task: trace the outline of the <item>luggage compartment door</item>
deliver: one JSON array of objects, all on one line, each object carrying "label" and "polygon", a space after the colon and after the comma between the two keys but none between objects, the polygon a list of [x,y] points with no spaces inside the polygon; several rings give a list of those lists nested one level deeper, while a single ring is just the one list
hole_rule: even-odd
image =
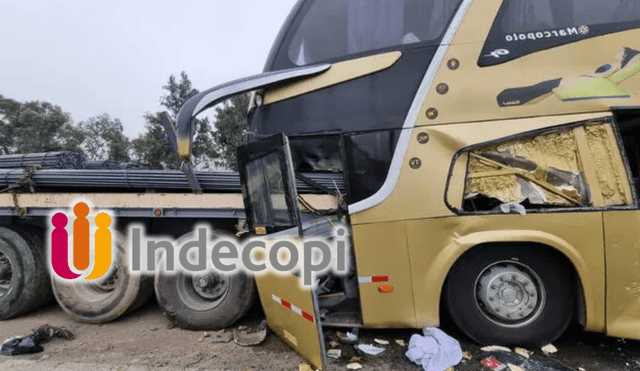
[{"label": "luggage compartment door", "polygon": [[256,276],[256,281],[262,306],[266,316],[268,326],[288,345],[292,348],[314,367],[320,370],[324,369],[326,364],[324,340],[318,312],[318,302],[316,296],[311,287],[302,287],[301,278],[292,274],[283,274],[267,273]]}]

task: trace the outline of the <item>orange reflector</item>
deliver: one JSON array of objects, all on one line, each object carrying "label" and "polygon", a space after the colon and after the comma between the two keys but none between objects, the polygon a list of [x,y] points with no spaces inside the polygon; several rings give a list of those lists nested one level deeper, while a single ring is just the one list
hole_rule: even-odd
[{"label": "orange reflector", "polygon": [[255,234],[258,235],[265,235],[267,234],[267,230],[266,227],[255,227]]},{"label": "orange reflector", "polygon": [[393,287],[391,286],[379,286],[378,289],[381,293],[389,293],[393,292]]}]

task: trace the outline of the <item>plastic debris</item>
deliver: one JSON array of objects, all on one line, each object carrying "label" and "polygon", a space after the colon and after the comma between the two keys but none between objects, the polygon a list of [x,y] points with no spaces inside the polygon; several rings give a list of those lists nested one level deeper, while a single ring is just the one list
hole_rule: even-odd
[{"label": "plastic debris", "polygon": [[348,370],[356,370],[361,369],[364,367],[360,364],[358,363],[353,362],[355,363],[351,363],[346,366]]},{"label": "plastic debris", "polygon": [[356,343],[358,338],[357,336],[358,335],[351,332],[348,332],[345,334],[341,332],[336,332],[336,336],[341,343],[346,344],[354,344]]},{"label": "plastic debris", "polygon": [[261,343],[266,339],[267,333],[267,328],[266,321],[264,320],[254,329],[256,330],[252,331],[245,326],[240,326],[244,328],[242,330],[239,328],[233,330],[233,338],[235,343],[241,346],[253,346],[257,345]]},{"label": "plastic debris", "polygon": [[53,338],[57,337],[68,340],[74,340],[74,335],[70,331],[63,328],[59,328],[47,325],[34,329],[32,335],[24,336],[12,337],[3,342],[0,348],[0,355],[11,356],[25,354],[29,354],[41,352],[44,350],[41,344],[47,343]]},{"label": "plastic debris", "polygon": [[330,341],[329,343],[332,348],[335,348],[339,346],[340,344],[340,343],[334,340]]},{"label": "plastic debris", "polygon": [[526,358],[529,358],[532,352],[526,349],[517,347],[514,350],[514,352]]},{"label": "plastic debris", "polygon": [[401,339],[397,339],[396,341],[395,339],[395,343],[402,347],[406,346],[406,345],[405,341]]},{"label": "plastic debris", "polygon": [[442,371],[449,367],[459,364],[462,359],[462,351],[459,342],[440,330],[435,328],[425,328],[423,331],[424,336],[413,334],[409,343],[409,349],[405,354],[412,362],[422,366],[425,371]]},{"label": "plastic debris", "polygon": [[493,370],[502,371],[502,370],[509,371],[570,371],[571,369],[556,360],[546,357],[537,357],[533,355],[529,358],[527,358],[516,353],[492,352],[489,357],[482,360],[482,364]]},{"label": "plastic debris", "polygon": [[217,331],[212,333],[210,336],[210,343],[227,343],[233,340],[233,333],[224,331],[225,330],[220,330],[222,331]]},{"label": "plastic debris", "polygon": [[501,204],[499,207],[500,211],[505,214],[515,214],[526,215],[526,210],[524,206],[520,204],[516,203],[504,203],[506,204]]},{"label": "plastic debris", "polygon": [[389,341],[380,339],[374,339],[374,343],[375,342],[381,345],[389,345]]},{"label": "plastic debris", "polygon": [[341,357],[342,351],[339,349],[331,349],[327,351],[327,357],[333,359],[337,359]]},{"label": "plastic debris", "polygon": [[546,354],[553,354],[557,352],[558,350],[556,347],[551,344],[549,344],[545,346],[540,349]]},{"label": "plastic debris", "polygon": [[470,352],[466,351],[465,350],[462,354],[463,359],[467,360],[471,360],[472,358],[472,356]]},{"label": "plastic debris", "polygon": [[483,351],[486,352],[511,352],[511,349],[503,346],[491,345],[493,346],[486,346],[480,349]]},{"label": "plastic debris", "polygon": [[500,371],[506,370],[507,366],[503,364],[499,361],[493,357],[489,357],[482,360],[481,363],[485,366],[491,369],[491,370]]},{"label": "plastic debris", "polygon": [[366,354],[371,355],[377,355],[381,353],[386,349],[378,347],[370,344],[359,344],[355,347]]}]

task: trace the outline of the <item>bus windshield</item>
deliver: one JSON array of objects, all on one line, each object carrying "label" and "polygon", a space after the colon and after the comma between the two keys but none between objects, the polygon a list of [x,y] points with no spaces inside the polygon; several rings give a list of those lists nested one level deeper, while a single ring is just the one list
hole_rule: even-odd
[{"label": "bus windshield", "polygon": [[433,45],[438,42],[459,2],[447,0],[371,0],[360,1],[340,0],[328,1],[314,0],[310,6],[304,7],[302,13],[294,24],[294,33],[285,40],[286,45],[281,51],[287,53],[289,62],[299,66],[341,58],[348,55],[364,53],[396,46],[419,44]]}]

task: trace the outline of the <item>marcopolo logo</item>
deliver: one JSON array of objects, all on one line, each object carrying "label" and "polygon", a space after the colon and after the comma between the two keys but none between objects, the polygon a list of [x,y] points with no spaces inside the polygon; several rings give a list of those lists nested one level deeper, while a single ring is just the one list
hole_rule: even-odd
[{"label": "marcopolo logo", "polygon": [[[61,278],[71,280],[79,278],[88,271],[91,261],[91,227],[90,222],[87,218],[90,212],[89,206],[83,202],[78,202],[73,209],[75,217],[71,228],[69,228],[69,219],[65,213],[60,212],[55,214],[51,219],[52,228],[50,234],[50,248],[51,266],[55,274]],[[101,212],[95,218],[95,223],[98,228],[94,235],[94,261],[93,268],[85,278],[89,280],[100,278],[108,272],[112,261],[112,236],[109,227],[112,222],[111,218],[107,213]],[[73,245],[72,256],[70,256],[70,238]],[[70,265],[70,257],[72,261],[72,265],[78,273],[73,270]]]}]

